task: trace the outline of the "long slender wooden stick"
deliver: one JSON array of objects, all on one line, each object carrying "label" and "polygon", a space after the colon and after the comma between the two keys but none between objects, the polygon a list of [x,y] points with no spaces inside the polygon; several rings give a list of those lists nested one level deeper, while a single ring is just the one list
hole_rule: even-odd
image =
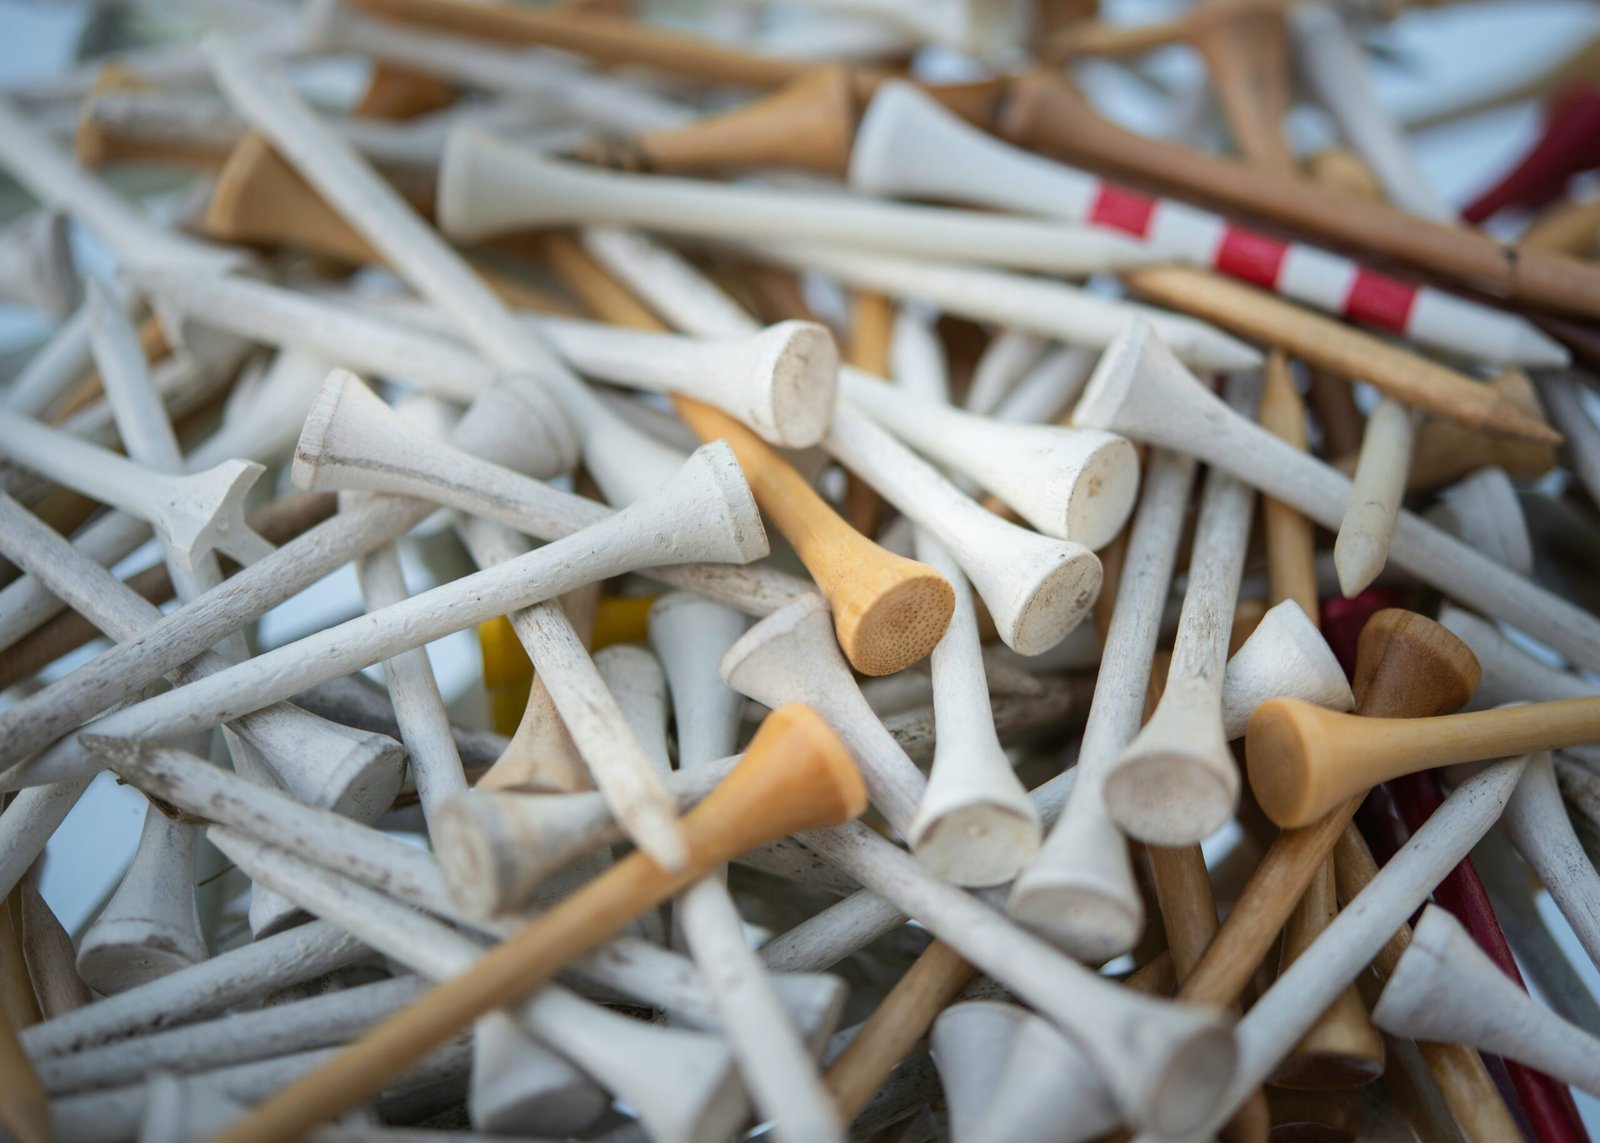
[{"label": "long slender wooden stick", "polygon": [[1487,433],[1550,444],[1560,444],[1560,435],[1543,422],[1528,416],[1486,387],[1425,358],[1390,345],[1349,326],[1286,301],[1270,293],[1197,268],[1178,266],[1155,266],[1123,271],[1122,277],[1139,292],[1159,302],[1231,328],[1249,338],[1284,349],[1292,355],[1344,377],[1362,379],[1412,407],[1462,422]]},{"label": "long slender wooden stick", "polygon": [[675,33],[640,22],[558,10],[537,10],[506,3],[474,3],[463,0],[354,0],[351,7],[377,16],[500,43],[542,44],[583,55],[598,63],[641,65],[711,83],[716,82],[768,87],[790,82],[808,73],[814,65],[772,57],[754,56],[702,39]]},{"label": "long slender wooden stick", "polygon": [[843,1053],[833,1062],[824,1079],[842,1118],[847,1123],[862,1110],[893,1069],[900,1063],[972,976],[975,969],[943,941],[935,940],[902,975]]}]

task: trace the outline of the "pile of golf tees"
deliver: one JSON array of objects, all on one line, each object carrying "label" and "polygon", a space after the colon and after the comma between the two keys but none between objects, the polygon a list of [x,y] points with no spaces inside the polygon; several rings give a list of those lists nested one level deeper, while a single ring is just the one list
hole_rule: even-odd
[{"label": "pile of golf tees", "polygon": [[[82,58],[57,74],[0,92],[0,161],[14,215],[0,227],[0,305],[40,335],[4,364],[0,434],[0,1137],[23,1143],[534,1140],[1041,1143],[1099,1140],[1581,1140],[1600,1087],[1600,590],[1600,211],[1583,173],[1600,165],[1600,73],[1591,47],[1512,87],[1483,86],[1401,123],[1376,94],[1390,40],[1494,7],[1399,0],[1198,0],[1161,9],[1092,0],[711,0],[669,7],[616,0],[189,0],[84,6]],[[1540,125],[1472,203],[1447,204],[1413,155],[1425,131],[1537,105]],[[119,797],[143,818],[137,840],[71,825]],[[45,873],[101,868],[107,891],[91,908]]]}]

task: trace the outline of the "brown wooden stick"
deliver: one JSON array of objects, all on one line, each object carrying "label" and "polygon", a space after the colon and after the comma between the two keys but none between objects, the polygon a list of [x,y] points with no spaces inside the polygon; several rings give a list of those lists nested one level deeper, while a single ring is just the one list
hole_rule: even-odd
[{"label": "brown wooden stick", "polygon": [[523,999],[573,959],[605,942],[635,917],[688,887],[709,871],[752,847],[791,833],[842,823],[859,815],[866,806],[866,790],[851,756],[820,717],[807,708],[791,704],[771,713],[731,775],[681,821],[688,863],[676,874],[637,851],[494,947],[464,972],[431,989],[421,999],[372,1029],[310,1075],[285,1087],[214,1137],[214,1143],[271,1143],[296,1137],[372,1095],[387,1081],[490,1011]]},{"label": "brown wooden stick", "polygon": [[[1268,562],[1269,601],[1274,605],[1286,599],[1294,599],[1313,623],[1319,623],[1320,605],[1316,582],[1314,527],[1310,521],[1290,507],[1265,495],[1262,504]],[[1305,407],[1291,378],[1287,356],[1276,350],[1268,358],[1259,415],[1262,426],[1302,451],[1306,451]]]},{"label": "brown wooden stick", "polygon": [[[1159,908],[1167,936],[1174,970],[1179,987],[1191,971],[1217,929],[1217,916],[1212,887],[1200,846],[1147,847]],[[1266,1139],[1270,1116],[1264,1095],[1258,1089],[1240,1108],[1223,1132],[1224,1138],[1232,1143]]]},{"label": "brown wooden stick", "polygon": [[1284,120],[1290,105],[1288,45],[1284,12],[1280,4],[1255,0],[1211,0],[1190,10],[1191,30],[1188,38],[1206,61],[1211,83],[1238,150],[1253,164],[1291,177],[1299,172],[1285,135]]},{"label": "brown wooden stick", "polygon": [[1173,265],[1145,267],[1124,271],[1122,277],[1140,294],[1233,330],[1254,341],[1273,346],[1346,378],[1359,378],[1412,407],[1469,425],[1481,432],[1558,445],[1562,438],[1549,425],[1527,415],[1486,386],[1428,359],[1389,344],[1330,317],[1319,315],[1270,293],[1200,269]]},{"label": "brown wooden stick", "polygon": [[[1384,1069],[1383,1040],[1372,1025],[1353,985],[1327,1010],[1273,1076],[1274,1085],[1297,1088],[1343,1087],[1368,1082]],[[1287,506],[1264,497],[1263,509],[1267,535],[1269,589],[1273,602],[1294,598],[1314,624],[1319,622],[1313,526],[1310,521]],[[1325,859],[1313,876],[1309,886],[1287,922],[1281,963],[1285,968],[1324,930],[1335,914],[1332,859]],[[1264,426],[1302,450],[1306,448],[1304,407],[1290,379],[1286,359],[1276,351],[1269,359],[1260,417]]]},{"label": "brown wooden stick", "polygon": [[[1353,985],[1343,991],[1270,1078],[1272,1085],[1303,1090],[1319,1090],[1359,1086],[1376,1078],[1384,1071],[1385,1055],[1382,1037],[1372,1025],[1363,1002]],[[1326,858],[1317,868],[1306,891],[1289,920],[1284,933],[1280,972],[1288,967],[1329,926],[1337,912],[1334,860]]]},{"label": "brown wooden stick", "polygon": [[42,1019],[48,1020],[83,1007],[93,1000],[89,989],[77,972],[74,946],[71,938],[35,885],[38,864],[17,886],[20,907],[22,950]]},{"label": "brown wooden stick", "polygon": [[541,44],[582,55],[597,63],[639,65],[708,82],[770,87],[787,83],[807,73],[814,65],[741,52],[715,43],[632,20],[609,18],[596,14],[464,0],[354,0],[350,7],[379,17],[423,26],[456,35],[485,39],[502,44]]},{"label": "brown wooden stick", "polygon": [[352,111],[353,117],[382,120],[403,121],[451,106],[458,96],[454,85],[435,77],[378,62],[374,66],[365,91]]},{"label": "brown wooden stick", "polygon": [[1583,202],[1562,202],[1538,215],[1520,238],[1519,243],[1523,248],[1562,253],[1579,257],[1592,258],[1597,254],[1597,242],[1600,238],[1600,199]]},{"label": "brown wooden stick", "polygon": [[1035,70],[1015,82],[998,118],[997,133],[1014,142],[1063,154],[1073,160],[1239,214],[1271,220],[1303,237],[1411,264],[1461,284],[1552,310],[1600,316],[1600,267],[1562,256],[1507,247],[1480,232],[1432,223],[1383,204],[1366,202],[1302,179],[1285,177],[1165,141],[1139,136],[1105,120],[1057,74]]},{"label": "brown wooden stick", "polygon": [[[1555,448],[1546,444],[1487,436],[1457,422],[1443,419],[1427,419],[1416,433],[1407,485],[1408,494],[1431,492],[1451,484],[1481,467],[1498,466],[1517,480],[1532,480],[1553,468],[1557,460]],[[1545,417],[1533,382],[1521,369],[1510,369],[1487,381],[1488,386],[1530,416]],[[1348,472],[1354,470],[1355,450],[1340,454],[1340,467]]]},{"label": "brown wooden stick", "polygon": [[[839,643],[854,668],[869,675],[891,674],[927,656],[942,636],[954,607],[953,588],[928,566],[891,553],[866,538],[844,521],[772,447],[731,417],[706,404],[675,395],[674,408],[701,440],[725,439],[730,444],[764,514],[789,541],[829,603]],[[552,264],[567,283],[604,319],[635,328],[663,329],[662,323],[617,283],[569,238],[557,237],[547,244]]]},{"label": "brown wooden stick", "polygon": [[235,147],[219,174],[201,229],[205,236],[228,243],[294,247],[354,265],[382,264],[379,255],[276,154],[264,137],[251,132]]},{"label": "brown wooden stick", "polygon": [[[1416,1043],[1440,1091],[1469,1143],[1478,1143],[1517,1138],[1520,1132],[1476,1050],[1463,1045],[1420,1042]],[[1378,867],[1361,835],[1353,824],[1347,824],[1338,837],[1333,855],[1339,896],[1348,903],[1378,874]],[[1402,925],[1373,961],[1374,974],[1386,983],[1411,939],[1410,925]]]},{"label": "brown wooden stick", "polygon": [[30,1061],[17,1039],[17,1031],[38,1022],[40,1014],[27,970],[21,944],[17,905],[20,899],[14,892],[0,903],[0,1124],[18,1143],[48,1143],[52,1136],[49,1103]]},{"label": "brown wooden stick", "polygon": [[826,1074],[823,1081],[835,1100],[841,1122],[849,1123],[863,1109],[896,1066],[902,1062],[976,971],[947,945],[936,939],[903,974]]},{"label": "brown wooden stick", "polygon": [[[895,314],[894,302],[888,296],[870,291],[858,291],[853,295],[850,334],[846,357],[850,363],[878,377],[890,378],[890,345]],[[876,536],[882,511],[882,501],[872,487],[846,468],[847,482],[842,514],[857,531],[870,538]]]}]

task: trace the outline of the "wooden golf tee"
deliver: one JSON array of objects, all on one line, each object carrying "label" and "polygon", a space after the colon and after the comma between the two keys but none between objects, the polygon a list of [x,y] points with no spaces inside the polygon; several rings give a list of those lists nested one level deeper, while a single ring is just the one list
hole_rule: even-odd
[{"label": "wooden golf tee", "polygon": [[929,945],[882,1000],[844,1052],[840,1054],[825,1074],[824,1083],[834,1098],[841,1122],[848,1123],[864,1108],[888,1075],[907,1056],[976,970],[943,941],[936,940]]},{"label": "wooden golf tee", "polygon": [[[947,581],[925,565],[894,554],[870,541],[838,516],[776,451],[734,419],[704,403],[674,395],[674,408],[701,440],[727,439],[763,512],[788,539],[830,605],[840,646],[855,669],[869,675],[892,674],[926,657],[946,631],[954,606],[953,591]],[[550,239],[546,249],[557,272],[601,317],[621,325],[660,331],[667,327],[617,283],[573,240],[563,236]]]},{"label": "wooden golf tee", "polygon": [[[1180,999],[1219,1005],[1236,1001],[1287,921],[1320,865],[1325,861],[1364,797],[1364,790],[1306,828],[1286,830],[1270,848],[1180,991]],[[1354,687],[1358,710],[1370,719],[1418,718],[1455,710],[1465,703],[1476,688],[1479,676],[1477,661],[1462,642],[1439,625],[1415,613],[1394,609],[1376,613],[1362,632]]]},{"label": "wooden golf tee", "polygon": [[[578,149],[577,158],[614,169],[663,173],[689,173],[771,166],[799,168],[831,175],[846,171],[861,109],[884,76],[836,65],[815,68],[770,94],[719,115],[708,116],[685,125],[621,138],[600,138]],[[926,86],[922,89],[950,110],[974,122],[989,119],[993,101],[1003,92],[1004,80],[983,80],[970,83]]]},{"label": "wooden golf tee", "polygon": [[1267,814],[1284,829],[1308,825],[1340,805],[1346,799],[1390,779],[1441,766],[1523,754],[1600,741],[1600,697],[1539,703],[1484,711],[1380,723],[1357,715],[1334,714],[1295,700],[1272,699],[1256,709],[1247,736],[1247,756],[1252,787]]},{"label": "wooden golf tee", "polygon": [[1428,359],[1386,343],[1336,319],[1308,310],[1266,291],[1193,267],[1166,265],[1124,270],[1121,275],[1137,292],[1160,303],[1233,330],[1251,340],[1280,348],[1310,364],[1348,378],[1359,378],[1413,408],[1461,422],[1490,435],[1511,437],[1548,444],[1560,444],[1560,437],[1548,424],[1521,411],[1489,388]]},{"label": "wooden golf tee", "polygon": [[671,874],[637,851],[493,948],[467,971],[430,990],[423,998],[375,1027],[311,1075],[286,1087],[215,1137],[213,1143],[270,1143],[298,1137],[376,1092],[384,1083],[490,1011],[525,997],[576,957],[600,945],[638,915],[683,890],[717,866],[752,847],[794,832],[839,824],[860,815],[866,804],[866,790],[849,754],[816,713],[793,704],[770,714],[733,773],[682,821],[688,862],[682,871]]}]

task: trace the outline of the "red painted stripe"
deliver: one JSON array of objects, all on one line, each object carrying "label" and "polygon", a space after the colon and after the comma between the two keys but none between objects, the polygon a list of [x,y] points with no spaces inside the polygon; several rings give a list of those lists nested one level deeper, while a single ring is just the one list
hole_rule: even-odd
[{"label": "red painted stripe", "polygon": [[1230,226],[1226,229],[1212,265],[1217,271],[1269,289],[1274,288],[1280,270],[1289,248],[1287,244],[1248,230],[1238,229]]},{"label": "red painted stripe", "polygon": [[1344,315],[1352,320],[1373,325],[1396,332],[1405,333],[1411,310],[1418,295],[1418,287],[1359,267],[1344,302]]},{"label": "red painted stripe", "polygon": [[1139,237],[1146,237],[1155,208],[1158,204],[1156,199],[1112,185],[1103,184],[1089,212],[1089,221],[1094,224],[1121,230]]}]

